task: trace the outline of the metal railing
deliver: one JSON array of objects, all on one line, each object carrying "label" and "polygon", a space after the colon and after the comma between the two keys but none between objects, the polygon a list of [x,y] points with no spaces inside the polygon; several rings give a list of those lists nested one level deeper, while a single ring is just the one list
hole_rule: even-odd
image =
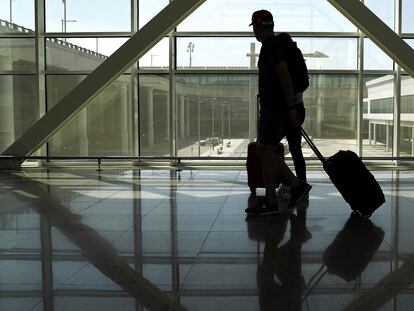
[{"label": "metal railing", "polygon": [[[224,162],[231,161],[236,161],[236,164],[244,166],[247,156],[234,157],[204,156],[20,156],[0,155],[0,161],[5,160],[41,160],[53,163],[53,161],[73,161],[80,162],[84,161],[97,163],[97,171],[99,172],[103,171],[102,166],[105,162],[127,162],[125,161],[133,162],[134,167],[142,164],[156,162],[164,163],[176,167],[176,171],[182,171],[185,166],[192,162],[200,165],[204,164],[203,161],[220,161]],[[390,163],[394,163],[394,161],[408,161],[404,164],[414,165],[414,157],[406,157],[402,156],[396,157],[387,157],[359,157],[364,161],[375,167],[381,167],[381,164]],[[319,159],[316,157],[306,157],[305,159],[308,163],[313,162],[320,163]],[[292,161],[290,157],[285,160]],[[323,169],[321,164],[321,170]]]},{"label": "metal railing", "polygon": [[[104,59],[108,59],[108,56],[102,54],[85,48],[69,42],[56,38],[46,38],[46,42],[47,41],[58,44],[60,46],[66,47],[89,55]],[[31,29],[10,22],[5,20],[0,20],[0,26],[6,27],[12,30],[17,31],[21,33],[35,33],[35,31]]]}]

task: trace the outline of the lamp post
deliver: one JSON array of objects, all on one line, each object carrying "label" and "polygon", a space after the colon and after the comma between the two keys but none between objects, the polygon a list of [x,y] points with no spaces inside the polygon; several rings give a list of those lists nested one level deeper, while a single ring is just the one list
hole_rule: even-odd
[{"label": "lamp post", "polygon": [[192,54],[194,50],[194,48],[195,46],[193,42],[189,42],[187,49],[187,51],[189,54],[189,67],[193,66],[192,65]]},{"label": "lamp post", "polygon": [[63,10],[62,28],[62,32],[66,32],[66,20],[67,22],[66,13],[66,0],[62,0]]},{"label": "lamp post", "polygon": [[[62,21],[62,33],[66,33],[67,28],[66,30],[67,24],[69,22],[77,22],[77,20],[69,20],[67,19],[66,8],[66,0],[62,0],[63,8],[63,17],[61,23]],[[66,42],[66,37],[65,40]]]},{"label": "lamp post", "polygon": [[10,0],[10,6],[9,4],[10,14],[10,23],[12,23],[13,6],[13,2],[16,0]]},{"label": "lamp post", "polygon": [[78,21],[73,19],[73,20],[62,19],[62,32],[65,33],[66,33],[66,29],[67,23],[72,22],[76,22]]}]

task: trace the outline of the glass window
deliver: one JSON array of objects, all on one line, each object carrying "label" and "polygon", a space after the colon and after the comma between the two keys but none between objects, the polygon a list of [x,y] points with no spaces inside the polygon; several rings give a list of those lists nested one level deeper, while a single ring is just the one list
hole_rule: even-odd
[{"label": "glass window", "polygon": [[[249,118],[255,118],[255,114],[249,111],[249,105],[256,106],[257,76],[241,75],[179,75],[176,80],[177,98],[177,131],[178,155],[194,156],[221,155],[235,156],[245,154],[250,132],[255,133],[255,128],[248,129],[256,122],[249,123]],[[310,86],[305,93],[306,121],[304,126],[326,156],[332,155],[345,144],[349,150],[356,150],[356,132],[358,89],[356,75],[332,75],[312,74]],[[310,149],[305,152],[305,156],[314,156]]]},{"label": "glass window", "polygon": [[405,33],[414,33],[414,21],[412,12],[414,12],[414,1],[410,0],[402,0],[402,31]]},{"label": "glass window", "polygon": [[59,38],[48,38],[46,41],[46,60],[47,70],[62,71],[93,70],[101,64],[115,51],[124,43],[129,39],[127,38],[67,38],[63,39]]},{"label": "glass window", "polygon": [[[258,54],[262,43],[256,41],[254,38],[193,38],[187,37],[185,38],[178,38],[177,43],[177,67],[188,69],[189,68],[204,68],[208,69],[223,68],[240,68],[247,69],[250,65],[250,57],[251,44],[254,44],[254,52]],[[256,66],[258,55],[253,55],[255,67]]]},{"label": "glass window", "polygon": [[[304,127],[324,156],[329,156],[334,154],[340,149],[347,149],[355,151],[357,146],[356,140],[358,91],[358,80],[357,75],[338,75],[312,74],[310,77],[310,85],[304,94],[304,102],[306,110],[306,117]],[[305,156],[315,156],[311,150],[306,146],[304,152]]]},{"label": "glass window", "polygon": [[342,69],[357,70],[357,39],[325,38],[294,38],[305,57],[308,69],[339,69],[344,70]]},{"label": "glass window", "polygon": [[39,109],[36,98],[36,77],[28,75],[21,76],[17,75],[0,75],[0,144],[0,152],[2,152],[8,147],[30,127],[39,117]]},{"label": "glass window", "polygon": [[169,92],[169,77],[166,75],[140,75],[139,80],[140,130],[140,145],[141,155],[160,156],[165,156],[170,154],[170,117]]},{"label": "glass window", "polygon": [[394,29],[394,0],[363,0],[364,4],[376,15],[385,23],[392,29]]},{"label": "glass window", "polygon": [[401,83],[401,129],[400,152],[401,156],[414,156],[414,80],[412,77],[403,75]]},{"label": "glass window", "polygon": [[[260,51],[261,43],[252,38],[194,38],[188,37],[177,39],[177,66],[182,68],[205,69],[225,68],[229,69],[240,68],[246,69],[250,68],[251,64],[257,65],[258,54]],[[314,38],[296,38],[299,47],[302,51],[307,62],[308,69],[346,69],[357,70],[357,43],[356,39]],[[252,48],[254,52],[251,53]]]},{"label": "glass window", "polygon": [[130,0],[120,0],[116,1],[108,0],[87,0],[89,1],[77,0],[64,1],[58,0],[45,0],[46,12],[46,32],[106,32],[131,31],[131,7]]},{"label": "glass window", "polygon": [[[51,155],[60,156],[94,156],[101,155],[105,156],[114,155],[132,155],[133,146],[132,135],[133,131],[132,126],[133,117],[131,113],[130,95],[130,75],[123,75],[114,82],[101,94],[97,97],[71,121],[54,136],[49,142],[49,150]],[[85,76],[73,75],[49,75],[47,78],[47,98],[48,106],[52,107],[56,104],[70,91],[85,78]]]},{"label": "glass window", "polygon": [[170,0],[140,0],[138,1],[139,5],[139,28],[141,28],[149,21],[159,13],[164,7],[168,5],[169,1]]},{"label": "glass window", "polygon": [[141,69],[154,68],[158,68],[169,69],[169,38],[163,38],[160,42],[156,44],[153,48],[140,58],[139,63]]},{"label": "glass window", "polygon": [[[177,135],[178,155],[185,156],[245,156],[247,144],[249,140],[249,106],[256,107],[257,81],[257,75],[232,75],[228,74],[222,75],[178,75],[176,79],[177,107]],[[253,122],[250,131],[255,134],[256,126]]]},{"label": "glass window", "polygon": [[367,157],[384,156],[392,156],[393,118],[394,94],[394,75],[365,75],[364,80],[363,111],[362,138],[363,140],[363,156]]},{"label": "glass window", "polygon": [[0,32],[29,32],[34,31],[35,27],[34,9],[34,5],[35,1],[31,0],[11,0],[7,1],[3,0],[4,1],[0,1]]},{"label": "glass window", "polygon": [[364,70],[393,70],[393,60],[387,55],[374,43],[369,39],[364,39]]},{"label": "glass window", "polygon": [[0,71],[11,71],[15,72],[24,71],[35,71],[35,40],[30,38],[0,38]]},{"label": "glass window", "polygon": [[251,20],[251,16],[254,11],[262,9],[267,9],[273,14],[275,22],[275,30],[280,31],[322,31],[343,32],[356,31],[355,27],[341,14],[331,5],[326,1],[298,0],[284,1],[286,0],[262,0],[258,1],[234,0],[227,1],[217,0],[209,0],[205,2],[194,12],[178,26],[178,31],[253,31],[249,25]]}]

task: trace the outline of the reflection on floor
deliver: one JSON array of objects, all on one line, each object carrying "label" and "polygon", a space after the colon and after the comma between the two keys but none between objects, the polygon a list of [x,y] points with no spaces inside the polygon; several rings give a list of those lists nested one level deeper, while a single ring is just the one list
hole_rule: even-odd
[{"label": "reflection on floor", "polygon": [[371,218],[371,222],[351,217],[349,208],[323,172],[309,172],[309,182],[313,185],[309,203],[298,207],[293,214],[260,218],[245,219],[244,210],[250,202],[245,171],[184,171],[179,174],[171,171],[116,171],[106,170],[100,174],[91,169],[56,169],[47,171],[42,169],[15,173],[0,173],[0,310],[207,310],[343,310],[413,310],[414,228],[412,224],[414,213],[414,171],[379,171],[373,172],[386,194],[386,202]]}]

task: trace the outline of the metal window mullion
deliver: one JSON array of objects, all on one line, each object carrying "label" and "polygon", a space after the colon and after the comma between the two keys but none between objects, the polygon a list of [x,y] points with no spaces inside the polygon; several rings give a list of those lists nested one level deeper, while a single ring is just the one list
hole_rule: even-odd
[{"label": "metal window mullion", "polygon": [[[39,118],[43,116],[47,112],[46,89],[46,79],[45,75],[46,65],[46,58],[45,31],[45,0],[35,1],[35,54],[36,70],[36,101],[39,108]],[[48,142],[39,149],[38,155],[48,155]]]},{"label": "metal window mullion", "polygon": [[[362,134],[363,120],[363,103],[364,81],[364,35],[361,30],[358,29],[359,36],[358,41],[358,55],[357,53],[358,61],[358,92],[357,115],[357,154],[362,157],[363,151],[363,138]],[[362,3],[365,0],[361,0]]]},{"label": "metal window mullion", "polygon": [[169,35],[169,117],[168,115],[169,121],[169,134],[170,156],[177,156],[177,146],[176,123],[177,119],[176,112],[176,95],[175,80],[176,58],[176,39],[172,31]]},{"label": "metal window mullion", "polygon": [[[177,31],[173,33],[176,37],[238,37],[249,37],[254,38],[254,33],[252,32],[221,31],[202,32],[194,31],[195,32],[187,31],[183,32],[181,31]],[[322,38],[358,38],[359,36],[358,32],[288,32],[293,37],[299,37]]]},{"label": "metal window mullion", "polygon": [[[140,113],[139,90],[138,62],[135,62],[132,66],[131,71],[131,75],[130,80],[131,84],[130,91],[131,89],[130,99],[131,97],[132,115],[131,113],[132,121],[132,134],[131,132],[133,143],[133,154],[137,156],[141,155],[140,146]],[[139,0],[131,0],[131,31],[133,34],[138,31],[139,19]]]},{"label": "metal window mullion", "polygon": [[[127,38],[131,36],[134,32],[132,29],[131,32],[64,32],[66,33],[58,32],[48,32],[47,35],[48,38],[79,38],[100,37],[125,37]],[[134,1],[136,0],[131,0]]]},{"label": "metal window mullion", "polygon": [[[393,132],[393,145],[392,156],[397,158],[400,154],[400,138],[401,132],[400,128],[401,98],[401,67],[395,62],[396,70],[394,90],[394,102],[393,117],[394,121]],[[395,17],[395,31],[397,35],[401,36],[402,23],[401,19],[402,11],[402,0],[395,0],[395,9],[394,13]],[[399,164],[399,160],[395,160],[394,162],[395,166]]]}]

